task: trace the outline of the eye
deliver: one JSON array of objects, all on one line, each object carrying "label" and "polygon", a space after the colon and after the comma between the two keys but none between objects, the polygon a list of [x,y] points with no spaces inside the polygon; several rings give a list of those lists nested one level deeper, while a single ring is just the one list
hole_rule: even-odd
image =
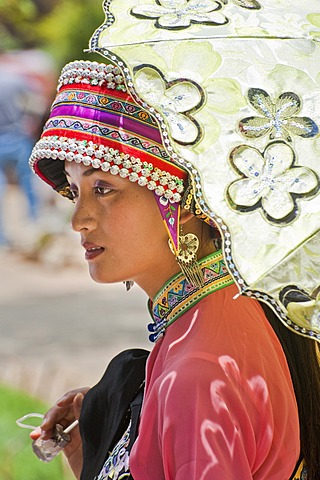
[{"label": "eye", "polygon": [[106,195],[112,191],[112,189],[108,187],[99,185],[97,185],[94,187],[94,191],[97,197],[100,197]]}]

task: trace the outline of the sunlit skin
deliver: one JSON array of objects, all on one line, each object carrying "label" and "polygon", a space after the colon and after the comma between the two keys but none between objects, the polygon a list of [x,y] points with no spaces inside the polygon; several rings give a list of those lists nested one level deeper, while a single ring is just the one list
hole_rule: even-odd
[{"label": "sunlit skin", "polygon": [[[74,197],[75,205],[72,217],[72,226],[75,231],[80,233],[82,244],[87,247],[86,256],[89,266],[90,275],[96,282],[111,283],[132,280],[136,283],[152,298],[169,278],[180,271],[174,256],[168,246],[168,235],[153,193],[147,189],[120,177],[104,171],[72,162],[66,162],[65,168],[70,187]],[[204,239],[199,252],[199,259],[215,250],[209,240],[209,234],[202,221],[198,220],[188,211],[182,209],[181,222],[184,226],[184,233],[191,231]],[[102,250],[94,250],[102,246]]]}]

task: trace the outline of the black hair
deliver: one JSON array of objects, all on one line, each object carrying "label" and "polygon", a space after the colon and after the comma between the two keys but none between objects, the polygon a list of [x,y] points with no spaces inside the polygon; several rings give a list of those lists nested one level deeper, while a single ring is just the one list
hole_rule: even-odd
[{"label": "black hair", "polygon": [[268,305],[261,303],[261,305],[267,318],[279,340],[286,356],[293,384],[298,407],[300,428],[301,457],[305,460],[308,473],[308,480],[320,480],[320,376],[319,349],[316,341],[302,336],[288,329],[278,318]]}]

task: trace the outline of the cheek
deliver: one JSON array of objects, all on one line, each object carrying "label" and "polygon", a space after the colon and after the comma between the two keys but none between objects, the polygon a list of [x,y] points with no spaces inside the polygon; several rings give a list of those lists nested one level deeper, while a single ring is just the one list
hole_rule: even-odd
[{"label": "cheek", "polygon": [[128,219],[128,234],[136,245],[136,248],[142,248],[145,253],[149,250],[153,250],[156,248],[161,248],[161,245],[166,243],[166,238],[167,236],[164,224],[157,206],[156,204],[154,208],[146,208],[146,204],[143,204],[137,214]]},{"label": "cheek", "polygon": [[140,240],[144,245],[144,249],[151,252],[151,254],[161,255],[163,250],[167,248],[167,244],[168,236],[163,220],[156,204],[156,208],[151,212],[150,211],[141,218],[139,223],[141,227],[138,233],[140,236]]},{"label": "cheek", "polygon": [[160,249],[162,244],[166,249],[168,236],[166,230],[161,214],[154,198],[153,193],[139,186],[138,194],[124,195],[120,198],[112,205],[108,204],[100,218],[105,218],[102,227],[108,239],[115,247],[124,248],[124,255],[131,255],[135,252],[135,256],[140,256],[140,254],[149,250]]}]

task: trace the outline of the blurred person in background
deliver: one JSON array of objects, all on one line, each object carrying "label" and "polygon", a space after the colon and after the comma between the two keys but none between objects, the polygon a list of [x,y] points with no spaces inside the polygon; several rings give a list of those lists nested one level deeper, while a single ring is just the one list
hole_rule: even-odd
[{"label": "blurred person in background", "polygon": [[12,181],[18,184],[22,191],[26,202],[26,210],[30,226],[37,222],[39,215],[39,201],[36,183],[28,167],[27,162],[40,129],[44,113],[48,106],[48,102],[52,93],[51,89],[53,76],[51,63],[46,55],[36,51],[4,53],[0,55],[0,246],[6,246],[14,243],[14,239],[9,239],[5,223],[11,222],[4,208],[7,184]]},{"label": "blurred person in background", "polygon": [[[27,201],[28,213],[29,220],[33,223],[37,220],[39,204],[32,177],[26,166],[26,160],[30,154],[34,143],[33,138],[28,130],[30,119],[26,113],[28,105],[30,101],[30,90],[22,79],[0,69],[0,158],[1,206],[3,205],[6,186],[7,177],[9,170],[13,170]],[[0,212],[0,245],[8,245],[9,241],[5,232],[4,221],[3,217],[5,213],[2,208]]]}]

